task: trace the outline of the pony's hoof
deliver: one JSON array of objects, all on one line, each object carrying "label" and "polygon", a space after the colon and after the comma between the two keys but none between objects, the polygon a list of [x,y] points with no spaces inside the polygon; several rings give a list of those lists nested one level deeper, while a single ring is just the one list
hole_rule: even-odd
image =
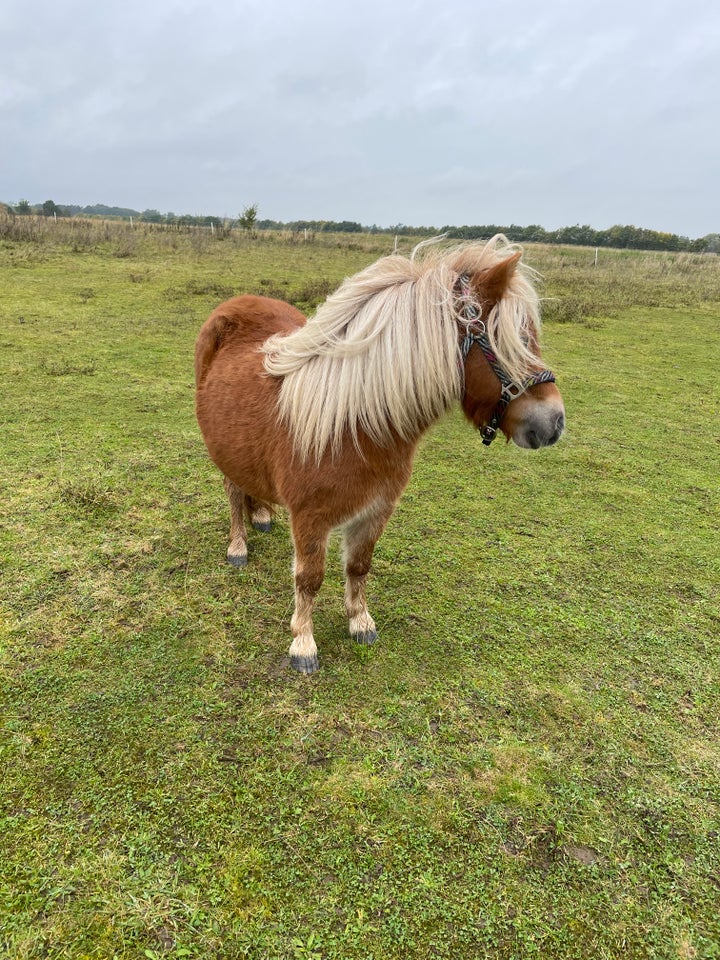
[{"label": "pony's hoof", "polygon": [[363,645],[371,645],[375,643],[378,635],[376,630],[369,630],[351,634],[351,638],[357,643]]},{"label": "pony's hoof", "polygon": [[233,554],[227,553],[227,562],[231,565],[237,568],[241,568],[247,565],[248,559],[246,554]]},{"label": "pony's hoof", "polygon": [[317,655],[311,656],[305,656],[291,655],[290,660],[290,664],[293,669],[298,672],[307,675],[313,674],[319,670],[319,663]]},{"label": "pony's hoof", "polygon": [[271,531],[272,527],[271,521],[255,522],[253,520],[252,525],[255,530],[266,533]]}]

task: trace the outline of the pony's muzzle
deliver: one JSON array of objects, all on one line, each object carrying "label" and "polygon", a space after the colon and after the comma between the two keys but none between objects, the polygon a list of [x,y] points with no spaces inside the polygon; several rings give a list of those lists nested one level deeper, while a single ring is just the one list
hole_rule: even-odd
[{"label": "pony's muzzle", "polygon": [[[555,444],[562,435],[565,425],[565,412],[561,403],[546,400],[523,404],[522,416],[518,416],[519,412],[509,408],[507,418],[510,422],[507,426],[502,424],[503,430],[517,446],[527,449],[537,449]],[[520,405],[524,397],[514,402]]]},{"label": "pony's muzzle", "polygon": [[526,431],[524,438],[528,446],[532,449],[537,449],[541,447],[553,445],[560,437],[564,429],[565,418],[563,412],[557,416],[554,424],[546,425],[544,423],[540,429],[531,428]]},{"label": "pony's muzzle", "polygon": [[518,446],[530,449],[537,449],[555,444],[563,433],[565,421],[564,412],[550,418],[536,418],[532,424],[528,423],[513,434],[512,439]]}]

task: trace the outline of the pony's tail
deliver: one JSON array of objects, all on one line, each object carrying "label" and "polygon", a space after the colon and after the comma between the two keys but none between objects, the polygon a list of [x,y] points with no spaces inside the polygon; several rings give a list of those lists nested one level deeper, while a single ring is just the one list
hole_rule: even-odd
[{"label": "pony's tail", "polygon": [[228,328],[231,324],[231,319],[221,313],[215,312],[210,316],[201,329],[195,345],[195,372],[196,386],[200,387],[204,381],[211,366],[214,358],[227,334]]}]

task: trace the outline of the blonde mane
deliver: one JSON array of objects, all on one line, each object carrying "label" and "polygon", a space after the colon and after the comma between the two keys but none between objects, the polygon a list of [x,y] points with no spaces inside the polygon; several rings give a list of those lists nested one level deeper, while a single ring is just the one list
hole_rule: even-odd
[{"label": "blonde mane", "polygon": [[[406,440],[414,439],[461,397],[463,386],[459,326],[466,322],[456,288],[461,274],[478,275],[512,254],[515,248],[500,234],[485,244],[472,243],[446,248],[433,241],[418,244],[410,258],[394,255],[379,260],[345,281],[301,328],[289,335],[274,335],[263,346],[265,368],[270,375],[283,378],[279,398],[280,415],[291,431],[297,453],[305,461],[311,454],[319,461],[328,446],[336,454],[348,430],[355,444],[361,430],[380,446],[388,443],[393,432]],[[512,275],[506,293],[487,316],[483,316],[491,346],[511,380],[519,383],[542,362],[534,351],[539,333],[538,299],[531,281],[533,272],[521,263]]]}]

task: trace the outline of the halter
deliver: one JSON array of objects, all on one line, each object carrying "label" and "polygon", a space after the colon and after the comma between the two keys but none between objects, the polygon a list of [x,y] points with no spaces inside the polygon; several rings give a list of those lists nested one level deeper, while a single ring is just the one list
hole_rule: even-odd
[{"label": "halter", "polygon": [[458,280],[459,292],[464,302],[462,317],[465,325],[465,333],[461,346],[463,365],[473,344],[478,345],[501,384],[501,395],[488,422],[479,428],[483,445],[489,446],[495,437],[499,426],[510,403],[530,388],[541,383],[555,382],[555,375],[547,368],[536,374],[532,374],[519,383],[512,381],[499,363],[490,343],[486,330],[486,325],[481,319],[481,311],[471,298],[470,285],[470,278],[468,274],[462,274]]}]

